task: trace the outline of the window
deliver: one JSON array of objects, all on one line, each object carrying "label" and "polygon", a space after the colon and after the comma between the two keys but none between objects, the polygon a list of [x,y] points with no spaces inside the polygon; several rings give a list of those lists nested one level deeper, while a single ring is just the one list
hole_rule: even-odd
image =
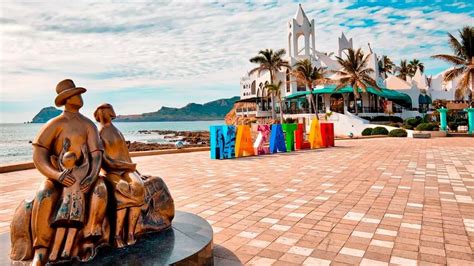
[{"label": "window", "polygon": [[290,73],[288,68],[286,71],[286,92],[289,93],[290,91]]},{"label": "window", "polygon": [[255,95],[256,91],[256,84],[254,80],[251,85],[251,94],[254,95]]}]

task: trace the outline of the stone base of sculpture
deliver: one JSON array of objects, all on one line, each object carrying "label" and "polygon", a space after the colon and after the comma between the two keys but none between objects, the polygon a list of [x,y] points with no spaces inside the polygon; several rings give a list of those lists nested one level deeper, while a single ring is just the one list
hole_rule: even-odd
[{"label": "stone base of sculpture", "polygon": [[[67,262],[67,265],[74,265],[78,264],[89,265],[213,265],[213,233],[212,228],[208,222],[199,216],[190,213],[177,211],[171,227],[160,232],[154,233],[150,232],[142,235],[135,245],[130,246],[121,249],[117,249],[107,245],[100,247],[96,256],[92,261],[81,263],[76,260]],[[9,233],[0,234],[0,265],[29,265],[30,261],[11,261],[8,254],[10,247]]]},{"label": "stone base of sculpture", "polygon": [[[161,178],[157,177],[147,177],[144,183],[145,187],[145,203],[141,208],[141,213],[135,229],[135,235],[139,236],[149,232],[158,232],[168,229],[171,225],[174,215],[174,202],[166,186]],[[33,201],[22,201],[16,210],[11,225],[11,245],[10,258],[14,261],[27,261],[33,259],[33,252],[31,222],[31,216]],[[116,219],[114,210],[108,212],[103,221],[101,236],[97,238],[84,237],[84,230],[79,230],[75,239],[70,259],[76,259],[83,262],[93,259],[97,253],[98,248],[111,245],[111,233],[113,225],[108,221],[113,221]],[[57,262],[61,262],[60,258]]]}]

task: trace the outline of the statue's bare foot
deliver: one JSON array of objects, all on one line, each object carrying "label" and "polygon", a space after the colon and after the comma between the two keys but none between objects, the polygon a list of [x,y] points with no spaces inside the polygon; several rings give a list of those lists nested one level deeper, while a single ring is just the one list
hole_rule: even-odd
[{"label": "statue's bare foot", "polygon": [[84,231],[84,238],[95,238],[93,239],[100,238],[102,235],[102,230],[101,225],[95,225],[91,227],[93,228],[86,227]]},{"label": "statue's bare foot", "polygon": [[58,258],[58,252],[60,251],[56,250],[55,250],[51,251],[51,252],[49,256],[49,261],[56,261]]},{"label": "statue's bare foot", "polygon": [[34,257],[31,265],[36,266],[41,266],[46,264],[46,258],[47,248],[36,248],[35,251]]},{"label": "statue's bare foot", "polygon": [[115,245],[117,248],[121,248],[125,247],[125,244],[121,236],[115,236]]},{"label": "statue's bare foot", "polygon": [[68,252],[65,250],[64,250],[61,255],[61,258],[68,259],[70,258],[70,256],[69,252]]},{"label": "statue's bare foot", "polygon": [[127,240],[127,245],[133,245],[137,242],[136,241],[134,234],[129,234]]}]

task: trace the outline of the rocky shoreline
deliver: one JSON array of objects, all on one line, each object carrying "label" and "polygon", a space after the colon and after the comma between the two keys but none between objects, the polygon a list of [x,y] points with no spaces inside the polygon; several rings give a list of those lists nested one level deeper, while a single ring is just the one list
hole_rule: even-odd
[{"label": "rocky shoreline", "polygon": [[162,130],[140,130],[139,133],[142,134],[154,134],[161,135],[170,143],[153,143],[133,142],[127,141],[129,151],[146,151],[155,150],[172,149],[176,149],[175,143],[178,141],[182,141],[184,145],[183,148],[196,147],[209,147],[210,131],[184,131]]}]

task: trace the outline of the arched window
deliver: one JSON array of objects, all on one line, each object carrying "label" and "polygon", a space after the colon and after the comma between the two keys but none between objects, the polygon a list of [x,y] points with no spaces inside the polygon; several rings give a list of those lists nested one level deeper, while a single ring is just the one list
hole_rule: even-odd
[{"label": "arched window", "polygon": [[302,34],[298,36],[297,41],[297,55],[305,55],[305,38],[304,34]]},{"label": "arched window", "polygon": [[286,92],[289,93],[290,91],[290,72],[288,68],[286,71]]},{"label": "arched window", "polygon": [[251,94],[254,95],[255,95],[256,91],[256,83],[254,80],[251,85]]},{"label": "arched window", "polygon": [[304,83],[299,81],[297,81],[297,91],[306,91],[306,87]]}]

